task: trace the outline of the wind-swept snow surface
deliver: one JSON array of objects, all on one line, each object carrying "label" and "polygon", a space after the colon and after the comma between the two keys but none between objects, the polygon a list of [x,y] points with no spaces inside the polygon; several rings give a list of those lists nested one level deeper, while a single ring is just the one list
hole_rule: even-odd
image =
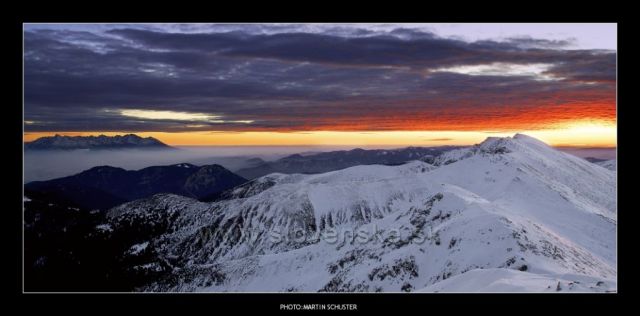
[{"label": "wind-swept snow surface", "polygon": [[476,269],[435,284],[418,291],[421,292],[496,292],[500,293],[521,292],[609,292],[616,287],[615,281],[606,282],[589,276],[575,274],[560,276],[552,276],[541,274],[536,274],[507,269]]},{"label": "wind-swept snow surface", "polygon": [[[145,261],[131,268],[157,276],[154,281],[138,289],[145,291],[418,291],[487,291],[510,292],[616,291],[616,185],[614,172],[568,154],[562,153],[531,137],[518,134],[511,138],[490,138],[478,145],[445,153],[430,164],[418,160],[399,166],[366,165],[316,175],[272,174],[256,179],[223,193],[217,202],[205,203],[173,195],[161,195],[128,203],[110,210],[108,220],[116,235],[119,227],[143,226],[152,232],[145,241]],[[130,247],[136,248],[142,241],[132,241]],[[131,251],[126,256],[135,256],[137,252]]]}]

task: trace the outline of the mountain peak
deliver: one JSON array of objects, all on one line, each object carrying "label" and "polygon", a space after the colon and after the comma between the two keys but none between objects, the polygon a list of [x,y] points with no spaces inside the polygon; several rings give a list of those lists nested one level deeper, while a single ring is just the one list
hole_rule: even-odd
[{"label": "mountain peak", "polygon": [[481,152],[492,153],[507,153],[516,150],[522,146],[529,147],[546,148],[550,148],[550,146],[542,141],[536,138],[521,133],[517,133],[512,137],[490,137],[486,138],[483,142],[477,145]]},{"label": "mountain peak", "polygon": [[536,139],[533,137],[529,136],[525,134],[520,133],[516,133],[513,137],[515,139]]},{"label": "mountain peak", "polygon": [[500,155],[512,153],[523,153],[526,155],[557,155],[555,150],[545,143],[533,137],[521,133],[517,133],[512,137],[488,137],[482,142],[473,146],[446,152],[434,159],[434,165],[448,164],[471,157],[478,154],[485,155]]},{"label": "mountain peak", "polygon": [[507,153],[512,151],[512,138],[508,137],[489,137],[477,146],[479,150],[484,153],[489,153],[498,154]]},{"label": "mountain peak", "polygon": [[542,141],[534,137],[524,134],[518,133],[514,135],[513,139],[517,140],[521,142],[525,142],[530,144],[534,144],[538,146],[550,147],[549,145]]}]

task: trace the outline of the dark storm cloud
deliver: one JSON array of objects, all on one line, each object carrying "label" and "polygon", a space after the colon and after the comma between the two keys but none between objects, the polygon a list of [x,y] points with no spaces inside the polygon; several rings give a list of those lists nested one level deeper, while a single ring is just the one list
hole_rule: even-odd
[{"label": "dark storm cloud", "polygon": [[550,70],[549,73],[559,77],[565,77],[573,80],[587,82],[605,82],[614,83],[616,79],[616,55],[609,53],[597,53],[597,52],[586,58],[569,62],[564,62],[559,64]]},{"label": "dark storm cloud", "polygon": [[[122,29],[108,32],[153,48],[190,51],[213,52],[225,56],[267,58],[298,62],[309,62],[355,66],[443,66],[459,63],[462,56],[467,63],[485,62],[498,59],[506,51],[518,48],[512,45],[486,41],[469,44],[465,42],[438,38],[431,34],[405,29],[399,29],[386,36],[354,37],[341,37],[321,34],[301,33],[285,33],[266,35],[249,35],[238,32],[203,34],[188,34],[164,33],[134,29]],[[485,54],[476,54],[481,51]]]},{"label": "dark storm cloud", "polygon": [[525,48],[558,49],[569,47],[575,44],[575,39],[557,40],[538,39],[529,37],[515,37],[511,38],[507,38],[507,42],[512,45],[515,45],[521,48]]},{"label": "dark storm cloud", "polygon": [[[186,34],[134,29],[116,29],[105,32],[42,30],[25,32],[25,118],[27,131],[131,130],[138,131],[301,129],[323,128],[337,124],[353,124],[359,116],[422,115],[429,110],[434,118],[452,109],[474,109],[501,106],[520,108],[543,106],[545,102],[601,101],[611,97],[616,65],[614,52],[558,49],[571,43],[527,38],[510,39],[500,42],[490,41],[468,42],[437,37],[433,34],[409,29],[398,29],[383,35],[364,30],[346,36],[306,33],[253,34],[240,32]],[[543,81],[528,75],[517,76],[473,75],[440,71],[444,68],[492,63],[531,64],[553,64],[545,73],[555,80]],[[194,122],[143,119],[123,116],[119,111],[128,109],[172,111],[209,114],[222,117],[220,122]],[[395,122],[379,120],[386,130],[401,122],[400,116]],[[253,121],[249,124],[234,121]],[[369,123],[368,128],[377,128]]]},{"label": "dark storm cloud", "polygon": [[381,35],[358,37],[341,37],[330,35],[307,33],[285,33],[266,35],[251,35],[238,32],[197,34],[164,33],[134,29],[119,29],[108,32],[153,48],[186,51],[214,52],[224,56],[267,58],[299,62],[311,62],[357,66],[440,67],[455,65],[500,62],[525,63],[544,63],[573,62],[596,57],[591,51],[579,50],[555,50],[542,48],[560,48],[568,45],[571,41],[563,41],[526,38],[512,38],[502,42],[492,41],[479,41],[471,43],[452,39],[440,38],[432,34],[409,29],[397,29],[386,35]]}]

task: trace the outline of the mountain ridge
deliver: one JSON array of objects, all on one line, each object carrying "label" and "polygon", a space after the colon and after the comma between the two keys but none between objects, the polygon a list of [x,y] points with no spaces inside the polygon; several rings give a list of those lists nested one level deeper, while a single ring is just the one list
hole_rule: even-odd
[{"label": "mountain ridge", "polygon": [[34,191],[63,196],[79,206],[91,209],[106,209],[128,201],[146,197],[158,193],[174,193],[195,198],[202,198],[246,182],[247,180],[218,165],[212,165],[198,166],[187,163],[181,163],[165,166],[153,166],[135,170],[126,170],[122,168],[109,166],[97,166],[86,170],[74,175],[45,181],[36,181],[25,184],[25,191]]},{"label": "mountain ridge", "polygon": [[132,134],[109,136],[102,135],[96,136],[64,136],[56,134],[55,136],[48,136],[39,138],[33,141],[24,143],[25,150],[66,150],[87,149],[91,150],[112,149],[129,149],[133,148],[144,149],[175,149],[152,137],[143,138],[137,135]]},{"label": "mountain ridge", "polygon": [[457,146],[421,147],[411,146],[409,147],[394,149],[368,149],[356,148],[349,150],[344,150],[315,153],[305,155],[301,154],[295,154],[284,157],[274,161],[265,161],[255,166],[235,171],[240,175],[248,179],[253,179],[273,173],[294,174],[292,173],[315,174],[338,170],[358,165],[370,165],[374,164],[393,165],[399,165],[410,161],[423,159],[428,161],[446,151],[461,148]]}]

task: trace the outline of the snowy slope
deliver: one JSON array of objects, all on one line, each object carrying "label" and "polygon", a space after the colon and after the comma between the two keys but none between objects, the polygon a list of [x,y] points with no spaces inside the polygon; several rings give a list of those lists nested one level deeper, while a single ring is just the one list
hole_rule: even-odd
[{"label": "snowy slope", "polygon": [[419,292],[497,292],[501,293],[522,292],[605,292],[614,291],[616,285],[616,281],[603,281],[589,276],[581,275],[550,276],[542,274],[536,274],[514,270],[504,269],[476,269],[468,272],[419,290]]},{"label": "snowy slope", "polygon": [[448,152],[432,164],[416,161],[398,166],[366,165],[316,175],[274,174],[259,178],[227,192],[217,202],[204,203],[172,195],[159,195],[125,204],[109,211],[108,224],[115,228],[139,225],[153,228],[156,233],[150,240],[132,240],[130,247],[145,243],[145,250],[153,253],[153,260],[131,268],[158,273],[157,280],[139,289],[147,291],[504,291],[547,291],[548,284],[561,282],[561,290],[584,291],[615,291],[616,277],[616,186],[614,173],[582,159],[560,152],[533,138],[519,134],[511,138],[490,138],[474,147]]}]

